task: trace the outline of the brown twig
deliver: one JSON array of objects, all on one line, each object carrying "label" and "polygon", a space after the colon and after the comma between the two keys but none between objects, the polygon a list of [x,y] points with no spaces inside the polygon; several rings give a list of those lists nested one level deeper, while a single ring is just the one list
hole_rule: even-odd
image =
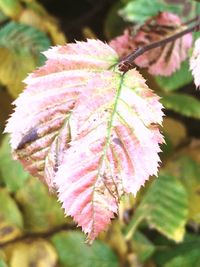
[{"label": "brown twig", "polygon": [[196,17],[196,23],[193,25],[184,30],[177,33],[171,36],[156,42],[150,44],[139,48],[134,51],[124,58],[122,59],[118,65],[118,69],[123,72],[125,73],[126,72],[134,67],[134,60],[146,52],[152,49],[154,49],[158,47],[163,46],[170,42],[172,42],[181,37],[191,32],[198,30],[200,26],[199,17]]},{"label": "brown twig", "polygon": [[183,23],[183,25],[188,25],[194,22],[198,21],[199,17],[200,16],[197,16]]}]

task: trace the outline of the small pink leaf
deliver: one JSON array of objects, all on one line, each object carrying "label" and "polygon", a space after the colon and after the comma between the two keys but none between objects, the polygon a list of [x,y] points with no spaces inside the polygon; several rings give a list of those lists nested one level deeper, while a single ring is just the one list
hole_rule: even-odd
[{"label": "small pink leaf", "polygon": [[122,58],[126,56],[130,53],[134,51],[136,48],[136,46],[134,36],[132,36],[130,29],[125,29],[123,35],[117,37],[110,41],[109,45],[117,52],[121,59]]},{"label": "small pink leaf", "polygon": [[38,70],[27,79],[28,86],[15,103],[17,105],[15,112],[9,120],[6,131],[11,133],[11,141],[16,158],[22,161],[25,167],[35,175],[44,176],[47,183],[50,187],[54,185],[66,214],[72,216],[88,236],[88,242],[92,242],[102,230],[106,229],[112,219],[118,211],[118,204],[121,197],[126,193],[136,193],[149,177],[157,174],[159,159],[158,153],[160,152],[159,144],[163,142],[158,125],[162,123],[162,106],[159,102],[159,98],[148,88],[142,76],[135,69],[124,74],[118,71],[117,64],[118,60],[116,52],[109,46],[99,41],[89,40],[88,41],[54,48],[45,53],[48,58],[46,65]]},{"label": "small pink leaf", "polygon": [[193,52],[190,62],[190,68],[192,72],[194,79],[195,84],[197,88],[200,87],[200,38],[198,38],[195,43],[194,51]]},{"label": "small pink leaf", "polygon": [[[167,12],[164,12],[153,18],[149,20],[143,25],[140,28],[134,36],[131,36],[131,31],[125,31],[124,35],[113,40],[110,44],[118,53],[122,57],[128,54],[138,48],[163,39],[171,36],[185,28],[181,23],[181,21],[178,16]],[[181,64],[188,56],[188,51],[192,44],[192,34],[189,33],[173,42],[168,43],[164,46],[153,49],[147,52],[140,56],[134,61],[137,66],[144,68],[148,68],[149,74],[156,75],[169,76],[180,68]]]}]

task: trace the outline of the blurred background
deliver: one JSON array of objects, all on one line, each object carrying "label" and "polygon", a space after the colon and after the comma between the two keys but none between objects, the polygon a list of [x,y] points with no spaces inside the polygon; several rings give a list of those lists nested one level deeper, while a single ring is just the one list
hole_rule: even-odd
[{"label": "blurred background", "polygon": [[[125,29],[133,25],[141,25],[145,20],[161,11],[172,12],[180,16],[183,21],[187,21],[200,13],[199,1],[187,0],[74,0],[0,0],[0,155],[0,267],[141,267],[200,267],[200,122],[200,92],[194,87],[192,75],[189,70],[188,60],[182,63],[181,68],[170,77],[152,76],[145,71],[141,70],[149,86],[162,97],[162,102],[165,107],[165,116],[163,128],[166,143],[162,148],[162,163],[159,179],[152,178],[135,198],[131,196],[125,197],[120,204],[119,218],[114,220],[107,232],[102,234],[96,242],[91,246],[84,244],[85,238],[70,218],[65,218],[57,200],[40,181],[26,173],[20,164],[12,160],[9,143],[9,137],[3,134],[6,121],[12,111],[12,103],[24,88],[23,79],[36,68],[44,64],[45,58],[40,52],[45,50],[54,45],[63,45],[67,42],[72,42],[89,38],[97,38],[108,42],[117,36],[122,34]],[[131,239],[125,240],[125,233],[130,233]],[[194,40],[200,36],[198,32],[193,35]]]}]

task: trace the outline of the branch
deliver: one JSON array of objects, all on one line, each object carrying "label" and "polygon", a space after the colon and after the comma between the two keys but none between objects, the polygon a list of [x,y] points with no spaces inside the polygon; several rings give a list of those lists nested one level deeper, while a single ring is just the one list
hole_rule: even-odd
[{"label": "branch", "polygon": [[182,24],[184,25],[188,25],[199,20],[199,16],[198,16],[194,17],[194,18],[187,21]]},{"label": "branch", "polygon": [[126,72],[134,67],[134,60],[146,52],[152,49],[154,49],[158,47],[163,46],[170,42],[172,42],[181,37],[189,33],[199,29],[200,25],[199,17],[195,19],[198,21],[192,26],[188,27],[188,28],[169,37],[156,42],[150,44],[139,48],[135,51],[131,53],[120,61],[118,65],[118,69],[123,72]]}]

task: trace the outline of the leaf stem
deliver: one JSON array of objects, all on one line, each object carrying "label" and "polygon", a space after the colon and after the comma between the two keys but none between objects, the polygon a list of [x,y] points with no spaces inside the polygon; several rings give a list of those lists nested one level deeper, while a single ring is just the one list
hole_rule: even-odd
[{"label": "leaf stem", "polygon": [[194,31],[199,30],[200,24],[199,16],[195,18],[196,22],[195,24],[173,35],[159,41],[151,43],[151,44],[141,47],[137,49],[133,52],[128,55],[119,62],[118,67],[119,70],[125,73],[134,67],[134,60],[146,52],[152,49],[154,49],[158,47],[163,46],[170,42],[172,42],[181,37],[189,33]]}]

